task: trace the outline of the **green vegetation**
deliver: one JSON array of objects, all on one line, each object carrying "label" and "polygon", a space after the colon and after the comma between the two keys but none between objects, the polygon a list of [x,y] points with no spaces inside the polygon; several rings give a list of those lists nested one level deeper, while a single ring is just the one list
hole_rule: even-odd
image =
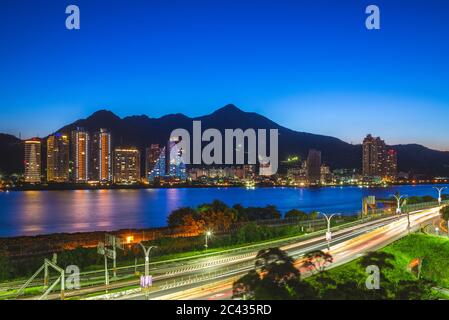
[{"label": "green vegetation", "polygon": [[448,222],[449,220],[449,206],[446,206],[442,208],[440,212],[441,213],[441,217],[444,221]]},{"label": "green vegetation", "polygon": [[[332,262],[332,256],[321,251],[315,251],[308,254],[301,260],[300,270],[310,277],[301,280],[301,275],[292,273],[288,264],[292,264],[292,260],[287,260],[279,249],[272,249],[273,253],[269,263],[273,266],[280,264],[285,273],[279,272],[272,276],[270,269],[258,267],[256,262],[255,269],[234,283],[234,297],[249,299],[348,299],[367,300],[376,299],[423,300],[441,298],[447,298],[446,294],[436,291],[435,287],[449,288],[449,241],[445,238],[422,234],[413,234],[376,252],[371,252],[360,258],[344,265],[326,271],[326,266]],[[367,267],[374,265],[380,268],[380,288],[376,290],[370,290],[366,288],[366,282],[369,275],[366,271]],[[265,289],[270,287],[275,288],[270,291]]]},{"label": "green vegetation", "polygon": [[422,203],[431,202],[437,202],[437,199],[431,196],[427,196],[412,196],[407,198],[406,200],[406,204],[409,205]]}]

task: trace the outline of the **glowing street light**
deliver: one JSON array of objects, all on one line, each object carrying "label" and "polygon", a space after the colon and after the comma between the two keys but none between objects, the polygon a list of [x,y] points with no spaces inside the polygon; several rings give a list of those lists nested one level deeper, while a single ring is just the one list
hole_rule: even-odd
[{"label": "glowing street light", "polygon": [[145,277],[148,277],[149,275],[149,255],[151,250],[155,248],[157,248],[157,246],[153,246],[145,247],[141,241],[140,243],[139,243],[142,248],[144,252],[145,258]]},{"label": "glowing street light", "polygon": [[440,188],[436,187],[432,187],[437,190],[439,195],[438,200],[439,205],[441,205],[442,199],[442,191],[445,189],[447,189],[447,187],[442,187]]},{"label": "glowing street light", "polygon": [[211,237],[212,233],[213,232],[209,230],[205,232],[205,250],[209,249],[208,248],[208,238]]},{"label": "glowing street light", "polygon": [[392,195],[390,196],[392,196],[396,199],[397,203],[396,214],[401,214],[402,212],[401,207],[404,205],[407,195],[403,195],[396,194]]},{"label": "glowing street light", "polygon": [[332,214],[329,216],[324,213],[320,212],[319,214],[322,214],[325,218],[327,222],[327,227],[326,238],[328,250],[330,250],[330,242],[332,238],[331,227],[331,219],[337,214]]}]

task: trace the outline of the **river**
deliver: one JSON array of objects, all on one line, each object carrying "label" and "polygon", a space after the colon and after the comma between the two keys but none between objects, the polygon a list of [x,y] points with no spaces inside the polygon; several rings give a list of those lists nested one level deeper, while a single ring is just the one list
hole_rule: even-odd
[{"label": "river", "polygon": [[314,210],[333,213],[354,214],[360,211],[362,197],[369,195],[384,198],[397,191],[408,196],[421,195],[432,195],[437,198],[437,192],[431,188],[436,185],[406,185],[381,188],[340,187],[306,188],[258,188],[251,190],[240,188],[193,188],[110,190],[21,191],[0,192],[0,237],[5,237],[66,232],[102,231],[129,228],[144,228],[165,226],[167,217],[172,210],[184,206],[193,206],[219,199],[230,205],[239,204],[246,206],[256,206],[275,205],[282,213],[294,208],[308,212]]}]

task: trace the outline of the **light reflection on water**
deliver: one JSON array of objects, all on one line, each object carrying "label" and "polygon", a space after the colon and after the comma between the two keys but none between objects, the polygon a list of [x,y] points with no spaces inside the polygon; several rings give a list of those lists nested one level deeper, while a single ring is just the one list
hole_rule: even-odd
[{"label": "light reflection on water", "polygon": [[435,195],[436,191],[429,185],[418,186],[398,186],[387,188],[330,187],[317,189],[295,188],[259,188],[248,190],[240,188],[215,188],[203,189],[199,188],[185,189],[93,190],[4,192],[0,194],[0,236],[32,235],[61,232],[78,232],[130,228],[159,227],[165,225],[167,216],[172,210],[184,206],[195,206],[218,199],[232,205],[239,203],[245,206],[263,206],[271,204],[277,206],[280,211],[285,212],[293,208],[309,211],[316,210],[349,214],[360,211],[362,196],[373,195],[380,197],[386,197],[397,191],[410,196],[417,195]]}]

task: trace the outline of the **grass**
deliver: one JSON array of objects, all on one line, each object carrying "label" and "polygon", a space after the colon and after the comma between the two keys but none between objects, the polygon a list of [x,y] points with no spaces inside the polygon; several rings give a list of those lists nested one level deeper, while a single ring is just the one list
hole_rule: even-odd
[{"label": "grass", "polygon": [[[422,259],[421,279],[432,281],[438,287],[445,288],[449,288],[449,239],[437,236],[424,234],[412,234],[387,246],[379,251],[387,253],[395,256],[390,261],[394,268],[384,268],[381,272],[385,275],[386,281],[395,284],[402,280],[417,280],[417,275],[408,270],[408,266],[412,259],[418,258]],[[367,276],[364,269],[359,263],[361,259],[360,258],[341,266],[327,270],[327,275],[338,283],[345,283],[351,281],[357,282],[360,286],[364,286]],[[317,288],[321,287],[316,276],[304,279]],[[434,293],[439,298],[449,298],[442,293]]]}]

